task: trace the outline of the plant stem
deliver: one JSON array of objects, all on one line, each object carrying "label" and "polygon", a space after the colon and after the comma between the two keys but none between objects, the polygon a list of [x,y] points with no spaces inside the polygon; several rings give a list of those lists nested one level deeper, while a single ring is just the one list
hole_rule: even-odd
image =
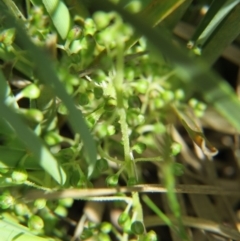
[{"label": "plant stem", "polygon": [[122,139],[124,151],[124,160],[126,164],[127,168],[128,177],[135,177],[134,166],[134,162],[132,161],[131,154],[129,138],[128,131],[128,125],[126,119],[126,113],[123,102],[123,88],[124,58],[124,47],[122,43],[119,43],[117,47],[118,47],[118,52],[116,60],[116,76],[114,79],[114,85],[116,93],[117,101],[118,112],[120,120],[119,120],[121,128],[122,135]]}]

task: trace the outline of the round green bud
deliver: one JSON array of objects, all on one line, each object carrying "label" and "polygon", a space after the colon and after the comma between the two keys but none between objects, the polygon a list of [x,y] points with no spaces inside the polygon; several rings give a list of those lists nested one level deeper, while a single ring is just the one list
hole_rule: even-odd
[{"label": "round green bud", "polygon": [[103,95],[103,89],[100,87],[95,87],[93,91],[94,93],[94,95],[96,99],[100,99]]},{"label": "round green bud", "polygon": [[195,116],[199,118],[200,118],[204,115],[204,111],[196,109],[194,111]]},{"label": "round green bud", "polygon": [[121,227],[122,226],[126,223],[130,221],[131,221],[129,214],[125,212],[124,212],[120,214],[118,219],[118,223]]},{"label": "round green bud", "polygon": [[27,180],[28,176],[28,174],[26,170],[22,168],[16,168],[12,173],[11,178],[12,176],[12,181],[17,184],[21,184],[25,182]]},{"label": "round green bud", "polygon": [[136,178],[134,177],[132,177],[128,179],[127,182],[127,186],[133,186],[138,184],[138,182]]},{"label": "round green bud", "polygon": [[142,154],[146,148],[146,144],[142,143],[138,142],[140,143],[136,143],[132,148],[132,150],[136,151],[138,154]]},{"label": "round green bud", "polygon": [[180,153],[181,151],[181,144],[175,142],[171,144],[171,154],[174,156]]},{"label": "round green bud", "polygon": [[108,222],[103,222],[102,224],[101,222],[100,228],[101,232],[106,234],[111,232],[112,228],[112,224],[111,224]]},{"label": "round green bud", "polygon": [[208,106],[204,103],[202,102],[198,102],[200,103],[197,103],[196,107],[198,110],[205,111],[207,107]]},{"label": "round green bud", "polygon": [[112,111],[116,108],[117,104],[117,101],[113,98],[108,98],[105,103],[104,109],[106,110],[104,111]]},{"label": "round green bud", "polygon": [[129,108],[141,108],[142,103],[141,102],[140,98],[137,96],[131,96],[128,98],[128,102]]},{"label": "round green bud", "polygon": [[177,89],[179,90],[176,90],[174,94],[176,99],[179,100],[181,100],[185,98],[185,94],[183,90],[181,89]]},{"label": "round green bud", "polygon": [[106,159],[100,158],[102,159],[98,159],[96,163],[96,168],[99,170],[97,171],[103,172],[107,170],[108,170],[108,163]]},{"label": "round green bud", "polygon": [[23,216],[27,215],[29,214],[29,210],[27,206],[23,203],[18,203],[14,205],[14,210],[16,214],[16,215]]},{"label": "round green bud", "polygon": [[25,118],[26,117],[28,120],[33,121],[39,123],[43,120],[44,117],[42,112],[40,110],[34,109],[21,109],[20,112],[22,112]]},{"label": "round green bud", "polygon": [[40,217],[36,215],[32,215],[28,221],[28,227],[32,230],[40,231],[41,230],[44,228],[44,223],[41,217]]},{"label": "round green bud", "polygon": [[38,199],[34,201],[34,207],[35,207],[39,210],[44,208],[46,205],[46,199]]},{"label": "round green bud", "polygon": [[82,48],[81,40],[74,40],[70,45],[69,49],[71,54],[77,54]]},{"label": "round green bud", "polygon": [[137,13],[141,10],[142,6],[142,5],[141,1],[137,0],[134,0],[132,1],[125,6],[126,10],[132,13]]},{"label": "round green bud", "polygon": [[128,110],[127,117],[127,123],[131,126],[137,126],[143,124],[145,122],[145,118],[144,115],[136,113],[138,112],[133,109],[129,109],[131,110]]},{"label": "round green bud", "polygon": [[139,93],[144,94],[145,94],[148,87],[148,82],[145,80],[138,80],[137,85],[136,84],[135,88]]},{"label": "round green bud", "polygon": [[174,98],[174,93],[171,91],[165,90],[162,94],[162,96],[163,100],[168,102],[173,100]]},{"label": "round green bud", "polygon": [[101,11],[98,11],[94,13],[93,18],[94,21],[96,25],[98,30],[100,30],[108,26],[110,21],[110,17],[109,14],[106,13]]},{"label": "round green bud", "polygon": [[115,174],[115,175],[108,176],[106,180],[106,182],[109,187],[113,187],[117,186],[118,182],[119,176]]},{"label": "round green bud", "polygon": [[89,99],[87,94],[85,93],[80,93],[79,100],[79,104],[82,106],[87,105],[89,103]]},{"label": "round green bud", "polygon": [[154,101],[154,107],[158,109],[163,108],[165,106],[165,102],[160,98],[155,98]]},{"label": "round green bud", "polygon": [[87,18],[84,23],[84,34],[85,36],[90,35],[94,35],[94,34],[96,31],[96,26],[92,18]]},{"label": "round green bud", "polygon": [[58,205],[56,209],[55,208],[54,213],[58,215],[58,216],[65,217],[68,215],[68,212],[66,208],[60,205]]},{"label": "round green bud", "polygon": [[49,132],[44,136],[44,138],[45,142],[50,146],[52,146],[60,143],[64,140],[63,139],[60,135],[53,131]]},{"label": "round green bud", "polygon": [[191,99],[190,99],[188,103],[189,103],[190,107],[191,106],[194,110],[195,108],[199,102],[197,99],[193,98]]},{"label": "round green bud", "polygon": [[116,130],[115,131],[115,126],[111,125],[108,125],[107,128],[107,135],[110,136],[115,134]]},{"label": "round green bud", "polygon": [[111,239],[109,235],[105,233],[99,233],[98,235],[98,239],[96,240],[101,241],[111,241]]},{"label": "round green bud", "polygon": [[143,234],[144,232],[144,228],[143,223],[139,221],[134,221],[136,222],[133,222],[131,226],[131,230],[134,234],[139,235]]},{"label": "round green bud", "polygon": [[88,179],[87,181],[86,177],[81,177],[78,182],[77,187],[82,188],[87,188],[88,184]]},{"label": "round green bud", "polygon": [[[35,84],[31,84],[29,85],[22,90],[19,95],[22,97],[25,97],[31,99],[35,99],[39,97],[40,95],[40,90]],[[18,96],[17,98],[19,99]]]},{"label": "round green bud", "polygon": [[82,234],[80,236],[80,240],[86,240],[92,237],[93,235],[93,233],[91,229],[85,228],[84,227]]},{"label": "round green bud", "polygon": [[146,235],[143,240],[144,241],[158,241],[157,234],[152,230],[150,230]]},{"label": "round green bud", "polygon": [[15,38],[15,35],[16,29],[12,28],[11,28],[1,31],[0,36],[0,42],[7,46],[13,45],[12,44]]},{"label": "round green bud", "polygon": [[133,81],[135,76],[135,72],[133,68],[134,67],[126,67],[124,70],[124,75],[126,80],[130,82],[131,81]]},{"label": "round green bud", "polygon": [[71,41],[79,38],[81,34],[82,31],[80,27],[76,25],[69,31],[68,35],[68,39]]},{"label": "round green bud", "polygon": [[1,195],[0,198],[0,208],[5,209],[7,209],[13,205],[14,205],[14,199],[11,195],[6,193],[6,194]]},{"label": "round green bud", "polygon": [[166,128],[164,124],[163,126],[163,124],[159,122],[160,123],[156,123],[154,126],[154,132],[159,134],[164,133],[166,132]]},{"label": "round green bud", "polygon": [[65,105],[61,102],[58,107],[58,113],[63,115],[67,115],[68,113],[68,111]]}]

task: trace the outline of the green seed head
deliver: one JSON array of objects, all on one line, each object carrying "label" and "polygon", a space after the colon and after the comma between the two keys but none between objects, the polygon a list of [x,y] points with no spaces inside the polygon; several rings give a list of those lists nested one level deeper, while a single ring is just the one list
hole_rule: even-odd
[{"label": "green seed head", "polygon": [[111,232],[112,228],[112,225],[111,224],[107,222],[103,222],[102,224],[101,222],[100,228],[101,232],[106,234],[110,232]]},{"label": "green seed head", "polygon": [[157,234],[152,230],[148,232],[144,238],[143,241],[158,241]]},{"label": "green seed head", "polygon": [[46,205],[46,200],[44,199],[38,199],[34,201],[34,207],[35,207],[40,210],[41,209],[43,209]]},{"label": "green seed head", "polygon": [[118,219],[118,223],[121,227],[122,226],[126,223],[127,223],[131,221],[129,214],[125,212],[124,212],[122,213],[121,213]]},{"label": "green seed head", "polygon": [[38,231],[42,230],[44,226],[44,222],[43,221],[39,216],[35,215],[34,215],[32,216],[31,216],[28,222],[28,226],[31,230],[35,230]]},{"label": "green seed head", "polygon": [[22,97],[25,97],[31,99],[35,99],[39,97],[40,95],[40,90],[35,84],[31,84],[29,85],[22,90],[21,93]]},{"label": "green seed head", "polygon": [[10,207],[14,204],[14,199],[11,195],[6,193],[6,194],[1,195],[0,198],[0,208],[4,209],[8,209]]},{"label": "green seed head", "polygon": [[133,222],[131,226],[131,230],[134,234],[139,235],[143,234],[144,232],[144,228],[143,223],[139,221],[134,221],[136,222]]},{"label": "green seed head", "polygon": [[12,181],[17,184],[21,184],[25,182],[27,180],[28,176],[28,174],[26,170],[22,168],[19,168],[15,169],[12,173],[11,178],[12,176]]},{"label": "green seed head", "polygon": [[111,187],[113,187],[117,186],[118,182],[118,181],[119,176],[117,175],[110,175],[112,176],[108,176],[106,180],[107,185]]}]

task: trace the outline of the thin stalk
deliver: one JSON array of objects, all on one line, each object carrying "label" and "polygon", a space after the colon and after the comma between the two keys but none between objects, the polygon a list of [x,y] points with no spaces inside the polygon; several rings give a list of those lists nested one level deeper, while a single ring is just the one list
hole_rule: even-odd
[{"label": "thin stalk", "polygon": [[124,160],[127,165],[128,177],[135,177],[134,166],[134,164],[131,159],[131,154],[129,138],[128,129],[128,125],[126,119],[126,112],[124,108],[123,101],[123,84],[124,54],[124,47],[122,43],[118,43],[118,52],[116,60],[116,76],[114,79],[114,85],[116,93],[118,111],[120,120],[119,121],[121,128],[122,135],[122,139],[124,151]]}]

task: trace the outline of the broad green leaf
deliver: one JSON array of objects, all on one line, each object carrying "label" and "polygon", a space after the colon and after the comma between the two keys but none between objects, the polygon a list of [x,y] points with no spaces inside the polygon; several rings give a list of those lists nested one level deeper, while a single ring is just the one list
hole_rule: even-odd
[{"label": "broad green leaf", "polygon": [[71,20],[70,15],[68,9],[65,4],[62,0],[42,0],[44,5],[52,20],[55,27],[62,39],[66,39],[67,36],[70,29],[71,24]]},{"label": "broad green leaf", "polygon": [[95,144],[86,123],[85,122],[83,117],[81,111],[76,108],[72,99],[67,93],[63,85],[57,77],[50,59],[37,47],[33,44],[25,32],[18,23],[14,21],[14,18],[9,15],[4,5],[0,3],[0,7],[1,11],[5,13],[7,21],[5,23],[12,27],[15,27],[18,34],[18,39],[24,49],[27,50],[31,59],[34,63],[36,67],[36,74],[40,81],[45,84],[52,87],[55,95],[59,97],[68,110],[69,112],[68,118],[71,126],[76,133],[79,133],[84,145],[84,147],[88,156],[87,160],[88,162],[89,176],[92,172],[96,161],[96,149]]},{"label": "broad green leaf", "polygon": [[212,72],[209,71],[209,65],[192,57],[187,55],[184,47],[181,49],[172,43],[169,39],[166,30],[162,27],[158,26],[158,32],[156,29],[152,29],[146,22],[139,18],[128,13],[118,6],[108,2],[107,4],[103,3],[99,4],[95,3],[97,8],[108,11],[115,10],[119,12],[126,21],[133,25],[138,33],[146,36],[153,46],[154,46],[155,54],[160,56],[163,54],[177,66],[177,70],[176,72],[182,80],[184,84],[188,85],[188,87],[202,94],[206,101],[211,104],[235,127],[237,131],[240,131],[240,103],[230,86],[218,76]]}]

